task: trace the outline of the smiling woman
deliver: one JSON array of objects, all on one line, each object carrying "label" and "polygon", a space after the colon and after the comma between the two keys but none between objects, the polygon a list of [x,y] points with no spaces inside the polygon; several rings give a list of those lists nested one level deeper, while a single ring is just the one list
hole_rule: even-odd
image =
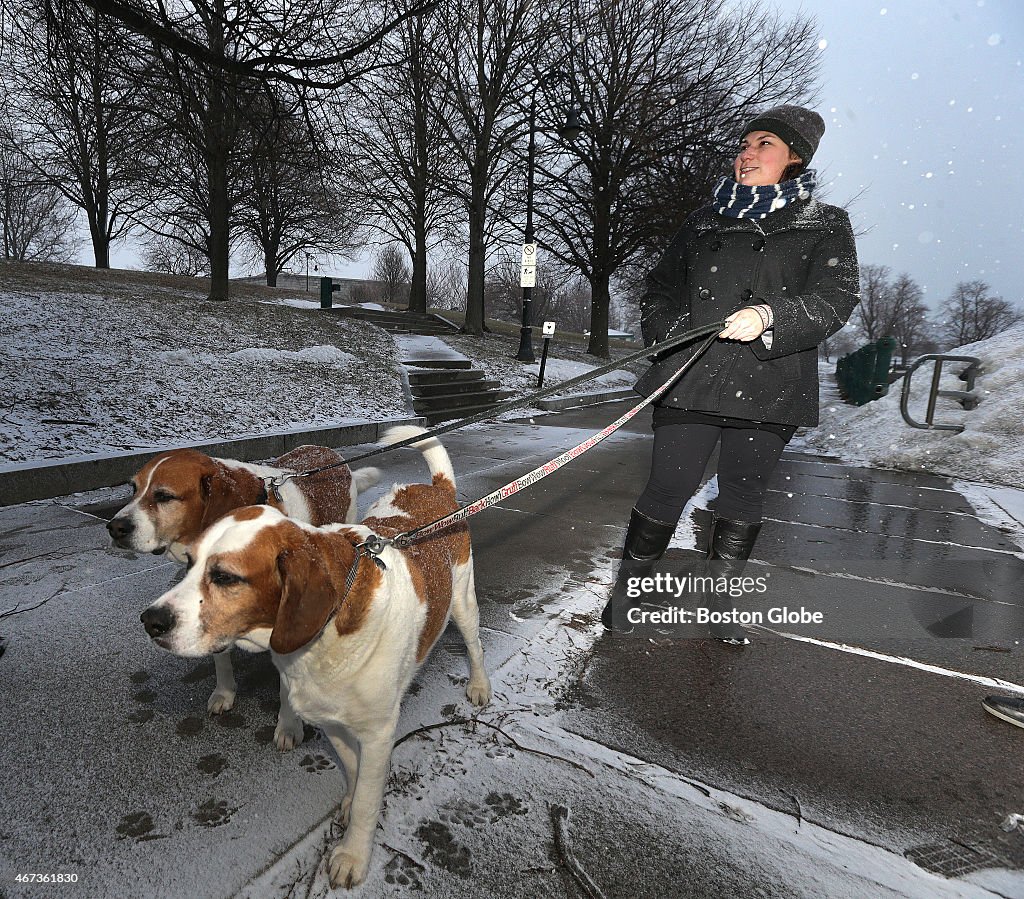
[{"label": "smiling woman", "polygon": [[[725,327],[703,358],[654,405],[655,438],[650,477],[631,514],[619,575],[601,620],[610,630],[628,630],[631,583],[649,574],[668,547],[684,507],[697,488],[713,451],[721,443],[717,469],[719,489],[707,558],[725,563],[716,573],[739,576],[760,531],[765,490],[783,450],[797,428],[818,423],[817,345],[844,326],[859,298],[859,276],[853,235],[846,211],[814,200],[815,173],[807,167],[825,130],[824,120],[813,110],[787,105],[764,111],[745,125],[731,176],[720,179],[711,202],[690,215],[651,274],[641,303],[644,340],[650,346],[689,329],[725,319]],[[660,358],[636,384],[637,393],[648,396],[678,368],[682,349]],[[740,624],[720,615],[712,624],[711,635],[737,646],[749,642]]]},{"label": "smiling woman", "polygon": [[784,174],[790,165],[801,166],[802,159],[778,136],[768,131],[755,131],[744,136],[741,142],[741,150],[734,162],[734,178],[737,182],[751,186],[763,186],[784,180]]}]

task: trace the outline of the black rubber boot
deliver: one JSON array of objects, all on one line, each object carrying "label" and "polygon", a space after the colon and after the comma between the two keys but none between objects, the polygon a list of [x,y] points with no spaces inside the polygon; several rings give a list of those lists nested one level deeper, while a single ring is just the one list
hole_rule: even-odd
[{"label": "black rubber boot", "polygon": [[[728,520],[715,517],[713,521],[708,554],[708,561],[718,563],[708,567],[716,578],[722,576],[731,579],[741,576],[763,524]],[[738,622],[712,623],[709,630],[714,638],[731,645],[743,646],[751,643],[746,632]],[[726,603],[716,594],[715,611],[725,611]]]},{"label": "black rubber boot", "polygon": [[676,526],[649,518],[633,508],[631,515],[620,565],[611,596],[601,614],[602,623],[606,629],[624,633],[631,631],[633,626],[628,622],[627,616],[629,609],[639,605],[639,598],[632,598],[627,595],[629,578],[649,576],[655,562],[660,559],[668,547]]}]

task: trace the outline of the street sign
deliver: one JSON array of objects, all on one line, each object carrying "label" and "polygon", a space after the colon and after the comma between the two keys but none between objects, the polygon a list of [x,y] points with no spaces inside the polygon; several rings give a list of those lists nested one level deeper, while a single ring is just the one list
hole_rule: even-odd
[{"label": "street sign", "polygon": [[556,322],[552,321],[544,321],[543,326],[542,333],[544,337],[550,337],[554,335]]},{"label": "street sign", "polygon": [[532,266],[536,264],[536,243],[528,243],[522,245],[522,251],[521,266]]},{"label": "street sign", "polygon": [[536,267],[532,265],[523,265],[521,268],[520,287],[529,287],[531,288],[536,286]]}]

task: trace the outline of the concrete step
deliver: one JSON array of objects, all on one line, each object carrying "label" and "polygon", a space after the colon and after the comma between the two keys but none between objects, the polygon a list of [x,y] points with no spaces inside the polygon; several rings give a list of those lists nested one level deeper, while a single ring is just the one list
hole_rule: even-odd
[{"label": "concrete step", "polygon": [[628,399],[632,399],[639,403],[642,398],[630,388],[611,388],[588,393],[541,399],[534,402],[532,406],[547,411],[561,411],[603,403]]},{"label": "concrete step", "polygon": [[420,413],[427,421],[431,425],[462,418],[468,417],[493,408],[497,403],[485,403],[480,405],[451,407],[431,410],[433,411]]},{"label": "concrete step", "polygon": [[514,396],[514,391],[489,390],[472,392],[440,394],[429,396],[422,396],[414,397],[414,409],[417,414],[428,415],[442,409],[455,409],[473,406],[478,406],[485,408],[496,404]]},{"label": "concrete step", "polygon": [[482,381],[484,373],[478,369],[465,368],[461,369],[433,370],[409,370],[408,375],[411,386],[450,384],[462,382]]},{"label": "concrete step", "polygon": [[495,380],[472,379],[458,380],[448,380],[431,383],[421,383],[410,378],[410,388],[415,398],[488,392],[493,390],[500,389],[500,382]]},{"label": "concrete step", "polygon": [[[472,368],[472,362],[468,359],[416,359],[403,359],[402,364],[411,368],[421,368],[447,370],[467,370]],[[411,377],[414,372],[410,372]]]}]

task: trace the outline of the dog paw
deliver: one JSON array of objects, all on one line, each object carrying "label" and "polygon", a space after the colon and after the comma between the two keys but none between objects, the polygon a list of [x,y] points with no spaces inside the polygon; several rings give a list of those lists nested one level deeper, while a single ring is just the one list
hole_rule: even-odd
[{"label": "dog paw", "polygon": [[370,851],[361,852],[345,846],[343,842],[333,850],[329,858],[328,867],[331,887],[336,888],[340,887],[351,888],[361,883],[365,878],[369,869]]},{"label": "dog paw", "polygon": [[279,719],[274,734],[274,743],[278,751],[285,752],[294,749],[303,742],[304,734],[303,722],[297,718],[289,722]]},{"label": "dog paw", "polygon": [[218,689],[211,694],[206,707],[211,715],[218,715],[231,710],[234,704],[236,695],[234,691],[225,691]]},{"label": "dog paw", "polygon": [[491,685],[487,679],[480,682],[476,682],[470,681],[466,689],[466,695],[474,706],[485,706],[491,701],[492,695]]}]

